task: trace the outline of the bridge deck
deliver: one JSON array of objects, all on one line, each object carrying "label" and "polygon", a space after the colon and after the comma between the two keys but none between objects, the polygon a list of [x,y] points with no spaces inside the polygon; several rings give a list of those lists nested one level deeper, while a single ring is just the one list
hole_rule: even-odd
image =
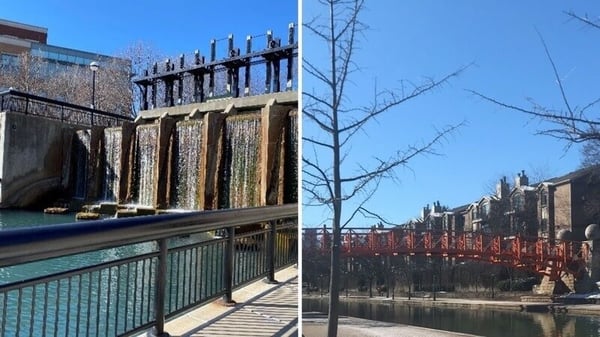
[{"label": "bridge deck", "polygon": [[[294,266],[281,270],[274,275],[279,284],[268,284],[260,280],[233,292],[233,298],[238,304],[234,307],[225,307],[216,301],[187,313],[166,323],[165,330],[172,336],[257,336],[297,336],[298,328],[298,269]],[[140,336],[151,336],[148,334],[141,334]]]}]

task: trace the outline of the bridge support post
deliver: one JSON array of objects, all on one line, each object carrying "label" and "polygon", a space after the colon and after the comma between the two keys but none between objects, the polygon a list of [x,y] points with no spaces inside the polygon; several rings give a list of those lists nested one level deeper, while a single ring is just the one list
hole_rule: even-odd
[{"label": "bridge support post", "polygon": [[166,281],[168,250],[166,238],[158,240],[159,252],[158,263],[156,275],[155,312],[155,325],[150,334],[151,336],[160,337],[169,337],[170,335],[164,331],[165,321],[165,299],[167,279]]},{"label": "bridge support post", "polygon": [[588,240],[587,243],[589,247],[590,252],[589,259],[587,262],[587,272],[589,277],[594,283],[600,281],[600,240],[596,239],[597,240]]},{"label": "bridge support post", "polygon": [[271,221],[268,226],[270,230],[268,234],[267,241],[267,259],[268,273],[265,282],[271,284],[276,284],[279,282],[275,278],[275,249],[276,227],[276,221]]},{"label": "bridge support post", "polygon": [[584,279],[588,280],[587,284],[580,284],[584,282],[580,282],[578,288],[582,289],[582,292],[597,292],[599,287],[600,275],[600,226],[597,224],[589,224],[585,230],[585,237],[589,240],[584,242],[588,245],[589,251],[587,257],[587,261],[585,261],[585,266],[587,274]]}]

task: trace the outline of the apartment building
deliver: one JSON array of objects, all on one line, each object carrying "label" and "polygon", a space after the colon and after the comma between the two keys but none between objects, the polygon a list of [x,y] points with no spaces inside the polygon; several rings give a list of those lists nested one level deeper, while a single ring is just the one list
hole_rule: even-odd
[{"label": "apartment building", "polygon": [[590,224],[600,222],[600,164],[572,172],[536,183],[530,184],[528,176],[522,171],[516,175],[514,182],[511,187],[506,177],[501,178],[497,185],[495,194],[482,196],[477,200],[468,204],[454,208],[442,207],[438,200],[431,209],[428,205],[422,209],[420,218],[411,220],[402,226],[409,228],[455,231],[479,231],[512,235],[516,234],[554,238],[561,229],[570,230],[572,240],[585,240],[585,228]]}]

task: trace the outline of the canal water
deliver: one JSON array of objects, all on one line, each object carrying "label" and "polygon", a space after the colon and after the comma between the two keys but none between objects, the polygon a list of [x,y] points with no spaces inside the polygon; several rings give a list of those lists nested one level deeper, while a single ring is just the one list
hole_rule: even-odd
[{"label": "canal water", "polygon": [[[351,302],[340,301],[341,315],[386,322],[412,325],[430,328],[491,337],[521,336],[534,337],[587,337],[600,336],[600,317],[594,316],[576,316],[565,314],[539,313],[525,313],[513,311],[504,311],[476,309],[431,307],[418,305],[409,305],[402,303],[385,303]],[[328,302],[326,298],[306,298],[302,300],[304,312],[316,312],[327,313]]]},{"label": "canal water", "polygon": [[[50,315],[69,306],[75,312],[79,311],[79,304],[75,304],[78,295],[72,300],[65,292],[78,287],[85,289],[90,285],[91,293],[98,294],[98,307],[107,303],[115,301],[115,295],[96,285],[94,280],[102,278],[108,280],[104,270],[101,274],[97,272],[92,276],[80,278],[78,286],[63,282],[58,285],[47,286],[48,293],[31,296],[32,291],[23,291],[23,310],[18,306],[16,296],[21,294],[14,291],[0,297],[0,336],[17,336],[17,323],[14,318],[30,311],[40,313],[47,311]],[[4,285],[46,275],[151,252],[157,249],[155,242],[142,243],[69,256],[8,267],[0,268],[0,285]],[[98,320],[90,331],[82,330],[86,323],[82,318],[82,324],[67,323],[61,329],[62,317],[61,322],[55,326],[43,324],[27,325],[27,329],[20,331],[26,335],[28,330],[31,336],[42,336],[47,335],[66,336],[85,335],[90,336],[117,335],[119,331],[124,331],[127,323],[123,320],[116,325],[110,319]],[[13,210],[0,210],[0,230],[75,222],[74,214],[62,215],[51,215],[40,212]],[[169,240],[169,246],[174,247],[204,241],[210,238],[208,234],[202,233]],[[107,276],[111,279],[109,289],[125,289],[126,283],[137,282],[137,278],[121,277],[115,279],[115,274],[121,274],[120,270]],[[214,261],[220,261],[220,255],[205,254],[201,257],[203,268],[212,268]],[[205,281],[218,288],[219,274],[209,276]],[[145,296],[150,296],[150,289],[143,290],[143,286],[134,300],[138,301]],[[177,263],[187,263],[191,257],[186,254],[182,260],[177,259]],[[127,315],[130,322],[138,318],[134,312]],[[22,322],[29,322],[29,316],[23,316]],[[48,295],[48,300],[43,303],[40,299]],[[53,294],[60,294],[55,302]],[[147,276],[155,269],[148,270]],[[141,309],[138,315],[141,321]],[[144,269],[152,267],[144,265]],[[87,305],[88,310],[93,306]],[[175,290],[179,292],[176,285]]]}]

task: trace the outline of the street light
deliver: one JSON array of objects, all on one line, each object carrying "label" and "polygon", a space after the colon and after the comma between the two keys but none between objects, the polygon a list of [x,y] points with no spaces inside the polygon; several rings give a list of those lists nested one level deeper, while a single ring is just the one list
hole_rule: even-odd
[{"label": "street light", "polygon": [[92,61],[89,66],[92,72],[92,101],[91,108],[94,109],[95,109],[95,82],[96,72],[99,68],[98,62]]}]

